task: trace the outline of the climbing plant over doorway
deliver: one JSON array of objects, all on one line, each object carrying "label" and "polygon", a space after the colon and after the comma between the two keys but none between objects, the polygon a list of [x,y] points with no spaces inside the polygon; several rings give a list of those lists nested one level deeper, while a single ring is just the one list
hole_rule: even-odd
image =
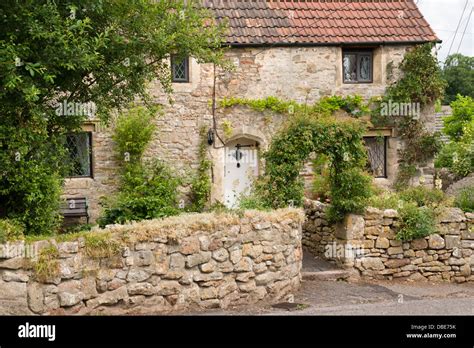
[{"label": "climbing plant over doorway", "polygon": [[363,211],[366,201],[370,194],[370,188],[371,178],[363,173],[363,169],[366,162],[366,151],[362,139],[365,128],[363,123],[355,119],[338,120],[333,117],[320,117],[310,114],[303,113],[292,118],[284,128],[274,137],[269,149],[264,155],[266,163],[265,172],[256,183],[255,191],[258,197],[269,207],[278,208],[290,205],[301,206],[303,202],[304,192],[304,184],[300,174],[304,164],[313,152],[326,155],[330,159],[331,166],[330,185],[331,189],[332,203],[329,214],[332,220],[341,220],[347,213]]}]

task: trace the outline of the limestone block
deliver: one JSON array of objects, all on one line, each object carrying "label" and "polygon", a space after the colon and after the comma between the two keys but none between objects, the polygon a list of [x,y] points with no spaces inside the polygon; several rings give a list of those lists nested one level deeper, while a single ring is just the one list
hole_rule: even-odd
[{"label": "limestone block", "polygon": [[349,240],[362,239],[364,235],[365,221],[363,216],[352,214],[348,214],[343,222],[338,224],[335,229],[335,236],[340,239]]},{"label": "limestone block", "polygon": [[445,234],[445,239],[446,249],[450,249],[459,248],[461,245],[461,240],[460,236],[446,235]]},{"label": "limestone block", "polygon": [[385,268],[384,264],[380,258],[369,258],[367,257],[362,259],[362,265],[365,269],[374,270],[382,270]]},{"label": "limestone block", "polygon": [[430,235],[428,241],[429,247],[432,249],[441,249],[445,247],[445,240],[438,234],[432,234],[434,235]]}]

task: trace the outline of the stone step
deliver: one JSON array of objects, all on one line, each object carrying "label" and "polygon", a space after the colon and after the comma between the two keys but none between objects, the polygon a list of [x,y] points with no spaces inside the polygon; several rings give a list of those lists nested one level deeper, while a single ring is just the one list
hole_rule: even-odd
[{"label": "stone step", "polygon": [[332,281],[345,280],[350,277],[350,272],[347,270],[328,270],[330,271],[308,272],[302,272],[302,276],[303,280],[308,280],[315,281],[313,280],[328,281]]}]

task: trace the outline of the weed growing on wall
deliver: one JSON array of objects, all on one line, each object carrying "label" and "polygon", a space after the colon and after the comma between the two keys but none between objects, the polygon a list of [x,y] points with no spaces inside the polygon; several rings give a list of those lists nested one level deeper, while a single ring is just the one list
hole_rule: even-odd
[{"label": "weed growing on wall", "polygon": [[59,275],[59,252],[56,246],[51,244],[41,250],[37,260],[33,264],[33,268],[36,279],[40,282],[46,282],[51,280],[55,278]]},{"label": "weed growing on wall", "polygon": [[85,246],[85,251],[86,255],[90,257],[95,259],[106,258],[110,258],[117,255],[120,255],[121,248],[121,244],[111,238],[110,234],[101,233],[101,234],[96,233],[92,234],[84,234]]},{"label": "weed growing on wall", "polygon": [[14,220],[8,219],[0,219],[0,243],[5,243],[9,241],[13,241],[20,240],[24,239],[24,229],[22,225],[18,222]]},{"label": "weed growing on wall", "polygon": [[399,193],[399,196],[403,201],[416,203],[419,206],[424,206],[435,207],[443,205],[446,201],[446,196],[443,191],[436,189],[432,189],[421,186],[416,187],[411,187]]},{"label": "weed growing on wall", "polygon": [[436,232],[434,218],[434,211],[430,208],[426,206],[419,207],[416,203],[407,202],[401,205],[399,209],[400,219],[400,228],[396,235],[397,239],[404,241],[410,241],[416,239],[425,237]]}]

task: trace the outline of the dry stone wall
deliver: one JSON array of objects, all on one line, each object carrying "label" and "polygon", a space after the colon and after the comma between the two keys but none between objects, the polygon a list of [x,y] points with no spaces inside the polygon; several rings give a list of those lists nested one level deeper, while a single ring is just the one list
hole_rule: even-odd
[{"label": "dry stone wall", "polygon": [[[297,290],[300,284],[300,272],[302,260],[301,240],[303,211],[295,209],[284,209],[272,212],[246,212],[240,217],[234,214],[191,214],[160,220],[153,220],[127,225],[113,225],[104,230],[92,232],[91,236],[65,242],[41,241],[29,245],[30,255],[13,255],[13,245],[17,250],[24,250],[24,243],[0,246],[0,314],[39,314],[43,315],[98,314],[156,314],[195,309],[222,308],[261,301],[273,301],[281,299]],[[40,252],[46,248],[57,250],[57,255],[47,263],[51,269],[57,271],[39,279],[37,266]],[[109,245],[119,246],[114,253],[104,256],[104,244],[96,241],[101,235]],[[29,259],[23,256],[36,256]]]},{"label": "dry stone wall", "polygon": [[463,282],[474,282],[474,214],[466,213],[456,208],[446,208],[437,218],[437,227],[438,233],[409,242],[403,242],[396,239],[396,235],[399,224],[398,212],[390,209],[382,210],[369,207],[364,215],[348,215],[344,222],[336,225],[330,225],[324,216],[328,205],[319,202],[306,200],[305,205],[307,219],[303,227],[303,245],[313,253],[333,262],[345,268],[353,269],[355,274],[366,278],[383,279],[400,279]]}]

